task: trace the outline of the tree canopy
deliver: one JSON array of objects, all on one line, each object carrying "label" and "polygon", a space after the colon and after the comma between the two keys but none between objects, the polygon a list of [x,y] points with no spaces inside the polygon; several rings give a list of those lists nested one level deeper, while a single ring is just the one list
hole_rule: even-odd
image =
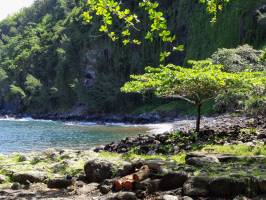
[{"label": "tree canopy", "polygon": [[145,73],[141,75],[130,75],[131,80],[124,85],[121,90],[127,93],[132,92],[143,93],[147,91],[153,91],[155,95],[161,97],[182,99],[196,106],[197,107],[198,115],[196,131],[199,131],[200,123],[200,109],[202,104],[207,101],[216,97],[221,93],[225,93],[229,90],[246,91],[257,89],[265,90],[265,85],[266,81],[265,72],[257,72],[255,73],[249,72],[231,73],[222,71],[223,67],[222,65],[213,64],[210,60],[203,61],[190,61],[192,68],[186,68],[170,64],[158,68],[148,67],[145,68]]}]

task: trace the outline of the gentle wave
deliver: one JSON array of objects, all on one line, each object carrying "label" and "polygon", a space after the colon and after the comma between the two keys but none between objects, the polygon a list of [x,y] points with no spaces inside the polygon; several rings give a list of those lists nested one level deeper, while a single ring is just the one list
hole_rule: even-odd
[{"label": "gentle wave", "polygon": [[98,124],[94,122],[93,122],[65,122],[64,124],[68,126],[94,126]]},{"label": "gentle wave", "polygon": [[129,124],[123,123],[106,123],[102,122],[104,123],[100,122],[66,122],[63,124],[70,126],[113,126],[128,127],[135,127],[144,126],[142,125]]},{"label": "gentle wave", "polygon": [[20,118],[8,117],[4,117],[6,118],[0,118],[0,121],[6,121],[21,122],[29,122],[33,121],[40,122],[53,122],[53,120],[48,120],[38,119],[34,119],[30,117]]},{"label": "gentle wave", "polygon": [[[174,130],[173,129],[173,124],[169,123],[148,124],[137,124],[117,123],[113,123],[107,122],[109,123],[90,122],[64,122],[64,125],[71,126],[110,126],[129,127],[145,127],[149,129],[148,133],[153,134],[160,134]],[[23,122],[29,122],[33,121],[38,122],[56,122],[52,120],[34,119],[30,117],[20,118],[6,117],[4,118],[0,118],[0,121],[4,121]]]}]

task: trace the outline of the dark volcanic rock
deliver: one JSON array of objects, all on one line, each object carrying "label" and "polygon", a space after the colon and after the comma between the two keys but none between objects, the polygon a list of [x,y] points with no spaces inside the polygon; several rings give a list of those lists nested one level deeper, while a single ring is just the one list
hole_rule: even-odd
[{"label": "dark volcanic rock", "polygon": [[23,187],[19,184],[21,183],[15,182],[13,184],[12,182],[11,189],[14,190],[18,190],[22,188]]},{"label": "dark volcanic rock", "polygon": [[43,173],[37,172],[28,172],[26,173],[16,173],[12,175],[12,179],[15,183],[16,182],[23,184],[27,184],[32,183],[42,182],[47,178]]},{"label": "dark volcanic rock", "polygon": [[136,182],[134,185],[134,189],[142,191],[146,191],[144,192],[151,194],[159,190],[160,190],[160,181],[162,180],[158,179],[147,179],[145,180],[140,182]]},{"label": "dark volcanic rock", "polygon": [[97,153],[103,151],[105,147],[104,145],[102,145],[100,146],[96,147],[92,150]]},{"label": "dark volcanic rock", "polygon": [[103,181],[106,179],[110,179],[112,176],[113,168],[112,164],[106,161],[96,160],[91,160],[93,161],[89,161],[85,164],[84,169],[87,179],[90,182],[98,182],[98,183]]},{"label": "dark volcanic rock", "polygon": [[74,181],[72,179],[56,178],[58,179],[54,179],[48,180],[47,185],[48,188],[52,188],[63,189],[69,187],[73,185]]},{"label": "dark volcanic rock", "polygon": [[160,182],[160,190],[170,190],[178,188],[183,186],[183,184],[187,181],[188,177],[188,176],[185,172],[182,172],[178,173],[170,173],[162,177],[161,181]]},{"label": "dark volcanic rock", "polygon": [[112,185],[99,185],[98,189],[99,189],[102,194],[105,194],[109,193],[112,189]]},{"label": "dark volcanic rock", "polygon": [[248,194],[250,190],[250,183],[248,178],[244,178],[226,177],[221,177],[213,180],[210,184],[210,191],[212,196],[223,197],[227,198],[230,197],[242,194]]},{"label": "dark volcanic rock", "polygon": [[257,139],[266,139],[266,133],[262,133],[258,135],[257,134]]},{"label": "dark volcanic rock", "polygon": [[134,165],[133,165],[130,163],[125,163],[122,167],[122,168],[118,170],[117,174],[119,175],[117,176],[125,176],[127,175],[135,172],[135,168]]},{"label": "dark volcanic rock", "polygon": [[113,186],[113,184],[114,180],[112,179],[107,179],[103,181],[103,183],[98,186],[98,188],[102,194],[106,194],[110,192],[112,190]]},{"label": "dark volcanic rock", "polygon": [[184,195],[195,197],[193,196],[204,197],[205,197],[209,195],[209,188],[210,178],[208,177],[192,177],[188,179],[183,186],[183,191]]}]

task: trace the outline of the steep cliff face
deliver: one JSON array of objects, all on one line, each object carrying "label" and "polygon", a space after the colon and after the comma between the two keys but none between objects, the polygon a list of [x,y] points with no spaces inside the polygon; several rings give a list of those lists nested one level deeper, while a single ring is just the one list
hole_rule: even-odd
[{"label": "steep cliff face", "polygon": [[[160,50],[160,41],[155,41],[152,45],[145,42],[140,47],[134,46],[125,47],[119,43],[114,43],[98,32],[97,22],[91,25],[85,24],[80,15],[86,8],[85,3],[77,0],[40,0],[35,2],[33,6],[5,20],[0,23],[0,83],[1,87],[0,96],[1,101],[0,109],[13,112],[23,112],[44,113],[73,111],[81,107],[83,113],[123,112],[131,110],[143,103],[143,98],[137,95],[121,95],[119,88],[127,80],[129,75],[133,73],[141,73],[146,65],[158,65],[158,57]],[[192,0],[174,0],[172,1],[159,1],[168,18],[170,29],[176,33],[180,41],[184,43],[186,48],[185,52],[173,55],[168,60],[182,65],[187,59],[196,59],[207,58],[220,47],[232,48],[247,42],[257,48],[261,48],[266,45],[265,10],[266,0],[235,0],[227,6],[215,24],[210,24],[210,16],[203,10],[206,9]],[[129,2],[133,10],[135,6],[134,1]],[[148,98],[150,102],[154,102],[152,98]]]},{"label": "steep cliff face", "polygon": [[246,1],[242,0],[231,1],[231,3],[227,5],[225,9],[220,15],[216,24],[209,23],[209,16],[204,13],[203,8],[198,6],[190,1],[181,0],[179,3],[174,6],[178,5],[179,11],[178,20],[183,26],[185,30],[186,50],[186,59],[197,58],[204,58],[208,57],[219,48],[234,48],[241,44],[249,43],[250,44],[257,48],[261,48],[265,44],[266,38],[264,25],[260,23],[261,19],[258,15],[259,10],[265,15],[265,12],[262,8],[265,6],[266,2],[265,0]]}]

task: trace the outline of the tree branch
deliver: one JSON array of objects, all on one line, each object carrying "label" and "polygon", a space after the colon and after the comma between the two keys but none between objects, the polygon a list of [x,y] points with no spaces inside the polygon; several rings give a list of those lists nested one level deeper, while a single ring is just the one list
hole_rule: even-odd
[{"label": "tree branch", "polygon": [[171,95],[169,96],[163,96],[163,98],[170,98],[181,99],[186,101],[192,104],[196,105],[196,102],[185,97],[178,95]]},{"label": "tree branch", "polygon": [[207,98],[201,101],[203,103],[208,102],[206,101],[216,98],[214,97],[209,97],[211,98]]}]

